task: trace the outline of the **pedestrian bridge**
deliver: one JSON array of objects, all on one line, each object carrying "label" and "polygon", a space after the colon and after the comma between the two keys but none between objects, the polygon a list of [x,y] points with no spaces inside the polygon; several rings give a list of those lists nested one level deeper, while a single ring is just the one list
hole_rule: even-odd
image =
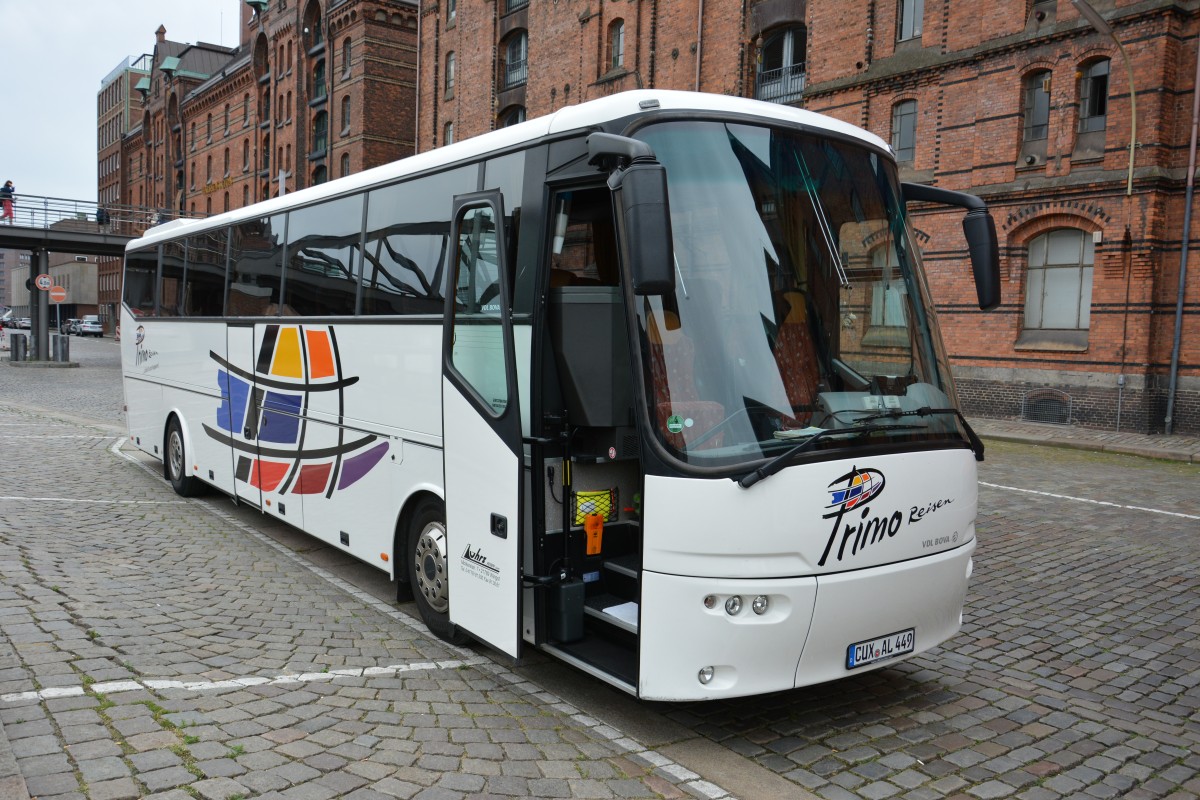
[{"label": "pedestrian bridge", "polygon": [[19,194],[14,197],[14,219],[11,224],[0,224],[0,249],[57,252],[114,257],[122,256],[127,243],[150,227],[178,216],[156,209],[140,206],[113,205],[101,207],[93,200],[87,201]]}]

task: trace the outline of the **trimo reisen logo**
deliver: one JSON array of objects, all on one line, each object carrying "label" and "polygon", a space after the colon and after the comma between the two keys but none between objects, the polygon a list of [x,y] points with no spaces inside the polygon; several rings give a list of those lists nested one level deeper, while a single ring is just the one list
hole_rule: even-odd
[{"label": "trimo reisen logo", "polygon": [[[871,545],[895,536],[903,525],[904,515],[899,509],[889,516],[870,516],[870,503],[882,495],[886,482],[882,472],[875,469],[854,467],[847,473],[837,478],[828,485],[829,498],[828,511],[822,518],[833,520],[833,525],[818,566],[824,566],[839,539],[835,560],[839,562],[848,556],[853,556]],[[857,520],[843,523],[850,512],[860,510]]]}]

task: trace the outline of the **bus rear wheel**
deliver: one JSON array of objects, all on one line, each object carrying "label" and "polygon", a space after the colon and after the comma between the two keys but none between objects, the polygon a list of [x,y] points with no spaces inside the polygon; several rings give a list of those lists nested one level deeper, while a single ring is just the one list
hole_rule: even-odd
[{"label": "bus rear wheel", "polygon": [[167,431],[164,456],[166,475],[176,493],[185,497],[192,497],[201,494],[204,488],[202,482],[196,478],[187,474],[187,456],[181,426],[177,418],[172,415]]},{"label": "bus rear wheel", "polygon": [[434,634],[451,644],[460,645],[469,641],[469,636],[449,621],[448,552],[444,509],[438,501],[426,498],[420,502],[411,515],[408,528],[407,559],[410,586],[421,618]]}]

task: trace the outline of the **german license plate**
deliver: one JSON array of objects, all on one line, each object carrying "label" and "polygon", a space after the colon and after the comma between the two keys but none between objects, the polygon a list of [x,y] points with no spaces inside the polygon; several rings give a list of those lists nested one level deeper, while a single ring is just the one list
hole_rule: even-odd
[{"label": "german license plate", "polygon": [[915,648],[915,629],[910,628],[905,630],[869,640],[849,645],[847,652],[847,669],[853,669],[913,652]]}]

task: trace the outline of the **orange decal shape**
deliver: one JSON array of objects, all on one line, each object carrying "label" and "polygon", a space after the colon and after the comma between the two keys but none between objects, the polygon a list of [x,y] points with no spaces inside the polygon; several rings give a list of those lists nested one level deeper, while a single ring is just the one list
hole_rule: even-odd
[{"label": "orange decal shape", "polygon": [[299,476],[293,489],[291,490],[293,494],[315,494],[323,492],[327,485],[332,463],[302,465]]},{"label": "orange decal shape", "polygon": [[306,330],[305,334],[307,342],[309,362],[309,375],[310,379],[330,377],[336,375],[328,331],[322,330]]},{"label": "orange decal shape", "polygon": [[286,462],[277,462],[256,460],[251,470],[250,484],[265,491],[274,491],[288,471],[290,465]]},{"label": "orange decal shape", "polygon": [[301,357],[299,331],[294,327],[282,327],[279,332],[275,350],[271,373],[279,376],[293,378],[304,378]]}]

